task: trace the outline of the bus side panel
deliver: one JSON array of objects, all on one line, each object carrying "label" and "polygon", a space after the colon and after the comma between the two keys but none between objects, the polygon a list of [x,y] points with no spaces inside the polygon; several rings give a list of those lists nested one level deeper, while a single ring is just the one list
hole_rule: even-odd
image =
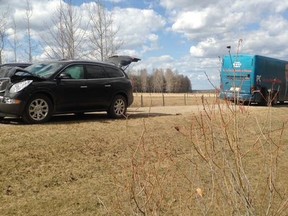
[{"label": "bus side panel", "polygon": [[285,66],[285,78],[286,82],[285,84],[286,86],[285,87],[284,98],[283,102],[284,100],[288,100],[288,63],[286,63]]},{"label": "bus side panel", "polygon": [[279,101],[283,101],[288,99],[287,96],[288,91],[287,90],[287,76],[286,76],[288,72],[288,62],[280,60],[262,56],[256,56],[255,59],[255,77],[256,75],[255,84],[257,88],[257,89],[261,89],[261,94],[268,95],[270,91],[271,92],[277,92],[277,97]]}]

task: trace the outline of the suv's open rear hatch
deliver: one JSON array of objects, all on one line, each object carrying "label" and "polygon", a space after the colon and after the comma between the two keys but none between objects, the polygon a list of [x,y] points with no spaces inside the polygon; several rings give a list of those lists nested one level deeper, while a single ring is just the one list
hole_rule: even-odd
[{"label": "suv's open rear hatch", "polygon": [[109,57],[106,61],[106,62],[114,64],[119,67],[123,69],[124,70],[133,62],[137,62],[141,60],[141,59],[133,57],[127,56],[116,55]]}]

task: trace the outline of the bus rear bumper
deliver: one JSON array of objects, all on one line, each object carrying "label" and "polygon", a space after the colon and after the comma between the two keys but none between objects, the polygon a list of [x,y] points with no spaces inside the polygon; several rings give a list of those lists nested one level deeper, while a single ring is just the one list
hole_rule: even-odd
[{"label": "bus rear bumper", "polygon": [[222,99],[229,100],[229,101],[246,102],[254,102],[254,98],[252,94],[243,93],[239,92],[221,92],[219,97]]}]

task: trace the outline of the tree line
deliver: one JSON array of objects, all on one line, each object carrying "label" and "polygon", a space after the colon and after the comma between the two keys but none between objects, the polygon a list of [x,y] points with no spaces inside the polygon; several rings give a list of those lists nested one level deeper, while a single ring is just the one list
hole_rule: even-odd
[{"label": "tree line", "polygon": [[150,74],[148,73],[146,69],[142,69],[135,72],[129,73],[129,76],[132,82],[133,90],[135,92],[144,92],[165,93],[163,92],[172,93],[184,93],[189,92],[192,90],[192,86],[189,78],[188,77],[173,71],[170,69],[154,69],[152,73]]}]

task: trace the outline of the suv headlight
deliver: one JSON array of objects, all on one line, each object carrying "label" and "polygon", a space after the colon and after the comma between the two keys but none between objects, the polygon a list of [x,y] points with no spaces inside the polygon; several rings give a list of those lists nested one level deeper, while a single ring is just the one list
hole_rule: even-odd
[{"label": "suv headlight", "polygon": [[24,80],[26,81],[22,81],[13,85],[10,89],[10,93],[16,93],[22,90],[32,83],[34,81],[32,80]]}]

